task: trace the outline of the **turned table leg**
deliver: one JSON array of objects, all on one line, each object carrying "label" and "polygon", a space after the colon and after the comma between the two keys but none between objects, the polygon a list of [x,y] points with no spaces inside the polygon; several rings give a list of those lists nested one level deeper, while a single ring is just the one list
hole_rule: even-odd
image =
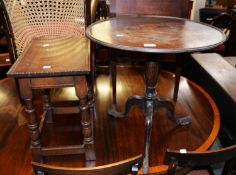
[{"label": "turned table leg", "polygon": [[31,139],[32,161],[33,160],[34,161],[40,162],[42,161],[41,150],[41,144],[40,137],[39,126],[36,118],[35,109],[33,103],[33,96],[31,87],[30,83],[30,79],[19,79],[20,91],[21,96],[25,103],[25,110],[28,116],[28,128],[30,133]]},{"label": "turned table leg", "polygon": [[[173,100],[172,100],[168,98],[163,98],[159,97],[156,90],[158,77],[160,68],[160,66],[159,62],[154,59],[154,61],[147,61],[145,67],[145,82],[146,88],[144,96],[135,96],[129,97],[126,103],[125,110],[124,112],[120,112],[113,108],[112,108],[108,110],[108,114],[114,117],[119,118],[126,117],[131,109],[135,105],[139,106],[143,111],[145,116],[145,147],[144,151],[143,170],[143,174],[147,174],[149,170],[149,151],[151,138],[152,126],[152,121],[153,117],[159,109],[163,107],[168,109],[167,110],[167,115],[173,122],[177,124],[184,125],[188,124],[191,122],[191,118],[188,116],[178,117],[178,119],[175,115],[174,108],[175,106]],[[149,59],[152,60],[152,58]]]},{"label": "turned table leg", "polygon": [[156,110],[155,105],[157,98],[157,93],[156,88],[158,77],[160,67],[159,62],[147,62],[145,66],[145,81],[146,87],[145,94],[146,104],[144,109],[143,109],[145,116],[145,148],[144,153],[143,168],[143,172],[144,174],[148,173],[149,165],[149,152],[151,137],[152,127],[152,123],[153,115],[156,113],[157,109]]},{"label": "turned table leg", "polygon": [[84,138],[83,141],[85,148],[85,154],[86,160],[95,160],[94,143],[93,133],[92,124],[92,119],[90,114],[89,116],[88,95],[87,81],[85,76],[78,76],[80,77],[75,77],[75,86],[76,94],[79,99],[79,105],[81,116],[82,121],[81,122],[83,129],[83,134]]},{"label": "turned table leg", "polygon": [[44,90],[43,99],[43,109],[45,113],[46,111],[46,119],[47,123],[53,123],[53,112],[50,96],[50,89],[46,89]]}]

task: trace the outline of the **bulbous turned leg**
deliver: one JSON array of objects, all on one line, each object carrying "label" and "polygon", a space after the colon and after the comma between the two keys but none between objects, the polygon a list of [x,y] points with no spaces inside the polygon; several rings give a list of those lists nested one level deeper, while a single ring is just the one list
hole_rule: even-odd
[{"label": "bulbous turned leg", "polygon": [[40,135],[39,126],[37,120],[33,103],[33,96],[31,87],[30,83],[30,79],[19,79],[20,91],[21,96],[25,103],[25,110],[28,116],[28,128],[30,133],[31,141],[32,159],[34,161],[38,162],[42,162],[41,150],[41,146]]},{"label": "bulbous turned leg", "polygon": [[75,77],[75,85],[76,95],[78,96],[79,100],[79,105],[81,117],[81,122],[83,130],[83,137],[84,135],[83,141],[85,148],[85,154],[86,160],[94,160],[96,159],[94,149],[94,142],[92,124],[92,119],[90,115],[89,115],[88,96],[88,94],[87,81],[85,76],[78,76],[80,77]]},{"label": "bulbous turned leg", "polygon": [[46,119],[47,123],[53,123],[53,111],[51,103],[50,94],[50,89],[46,89],[44,90],[43,99],[43,109],[45,113],[46,111]]}]

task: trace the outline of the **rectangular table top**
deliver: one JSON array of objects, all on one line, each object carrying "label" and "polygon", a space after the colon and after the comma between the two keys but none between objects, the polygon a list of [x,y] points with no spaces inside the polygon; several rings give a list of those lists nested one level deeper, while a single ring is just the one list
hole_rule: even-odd
[{"label": "rectangular table top", "polygon": [[11,68],[8,72],[7,75],[11,77],[17,77],[21,78],[32,77],[55,76],[63,76],[76,75],[87,74],[90,72],[89,41],[86,37],[70,37],[49,36],[43,37],[33,39],[29,45],[25,50],[19,57]]}]

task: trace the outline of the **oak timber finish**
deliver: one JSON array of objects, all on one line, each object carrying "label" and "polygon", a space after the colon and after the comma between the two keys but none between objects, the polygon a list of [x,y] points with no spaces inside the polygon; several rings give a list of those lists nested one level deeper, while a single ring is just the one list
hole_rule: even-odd
[{"label": "oak timber finish", "polygon": [[221,56],[219,54],[213,53],[205,53],[203,54],[192,54],[192,56],[197,63],[217,82],[220,86],[234,101],[236,104],[236,70],[234,66],[233,66],[228,62]]},{"label": "oak timber finish", "polygon": [[22,55],[18,58],[16,62],[11,68],[8,73],[8,76],[20,78],[21,77],[32,77],[53,76],[65,76],[74,75],[89,74],[90,70],[89,45],[89,40],[84,37],[70,37],[49,36],[45,37],[41,37],[33,39],[30,45]]},{"label": "oak timber finish", "polygon": [[46,164],[42,164],[37,162],[32,162],[32,165],[35,170],[39,170],[44,172],[47,173],[58,175],[58,174],[65,175],[123,175],[131,173],[131,172],[135,170],[132,169],[133,166],[137,166],[136,173],[138,170],[138,165],[136,165],[140,163],[142,159],[142,155],[138,155],[138,156],[133,157],[122,161],[105,165],[101,166],[92,167],[82,168],[72,168],[55,166],[51,166]]},{"label": "oak timber finish", "polygon": [[[87,28],[86,34],[89,38],[95,42],[108,47],[112,48],[133,51],[157,53],[183,53],[196,51],[200,51],[210,49],[216,47],[224,42],[226,38],[222,31],[216,28],[191,21],[179,18],[169,17],[137,17],[128,16],[122,17],[112,18],[107,20],[94,23]],[[144,46],[144,44],[152,44],[150,45]]]},{"label": "oak timber finish", "polygon": [[164,0],[166,1],[160,0],[128,0],[130,1],[122,0],[110,0],[110,10],[111,16],[134,15],[145,15],[166,16],[170,16],[187,18],[188,10],[188,6],[189,0],[175,0],[177,1],[169,0]]},{"label": "oak timber finish", "polygon": [[[191,115],[192,119],[191,125],[183,127],[174,124],[163,112],[159,111],[154,118],[153,125],[153,131],[150,158],[151,172],[165,171],[168,166],[163,166],[165,153],[167,149],[179,150],[184,148],[190,151],[205,151],[210,147],[218,133],[220,123],[219,114],[216,105],[205,91],[194,83],[181,77],[179,96],[176,109],[178,113],[187,114]],[[100,166],[124,160],[142,153],[144,146],[144,118],[141,110],[134,108],[127,118],[119,119],[110,118],[107,114],[107,108],[112,104],[111,97],[111,87],[108,73],[105,71],[98,75],[96,82],[96,106],[97,116],[94,123],[96,160],[94,166]],[[1,96],[0,101],[1,112],[0,119],[1,130],[0,135],[0,174],[9,175],[15,174],[22,175],[33,175],[31,164],[30,140],[26,123],[26,115],[19,101],[13,79],[7,79],[0,82],[0,94],[8,94],[5,96]],[[68,119],[69,115],[63,115],[60,117],[56,117],[55,125],[47,125],[43,133],[43,143],[49,146],[80,143],[82,142],[81,126],[76,125],[80,121],[75,114]],[[127,68],[118,66],[117,87],[118,108],[123,109],[127,96],[134,94],[142,95],[145,88],[144,83],[142,69],[138,68]],[[69,156],[48,156],[45,163],[55,166],[76,167],[86,167],[83,155],[71,155]],[[162,96],[172,97],[174,82],[173,74],[161,72],[159,78],[158,92]],[[57,104],[56,101],[61,100],[77,100],[73,88],[66,88],[62,90],[54,89],[51,94],[54,105],[65,105],[65,102],[61,104]],[[42,95],[37,90],[35,104],[38,108],[42,107],[42,99],[37,97]],[[12,113],[8,113],[10,106]],[[37,114],[42,111],[36,110]],[[137,83],[137,87],[132,85]]]}]

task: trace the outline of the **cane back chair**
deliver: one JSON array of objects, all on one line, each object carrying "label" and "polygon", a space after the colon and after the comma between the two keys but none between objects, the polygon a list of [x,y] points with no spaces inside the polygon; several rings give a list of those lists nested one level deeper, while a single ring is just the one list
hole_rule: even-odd
[{"label": "cane back chair", "polygon": [[[92,63],[90,53],[90,42],[85,36],[85,27],[91,23],[91,10],[91,4],[97,4],[88,0],[1,0],[1,7],[5,13],[5,17],[11,27],[16,51],[17,59],[14,64],[8,72],[8,76],[18,79],[19,82],[20,94],[25,103],[25,109],[28,116],[28,126],[31,137],[32,160],[38,162],[43,161],[43,156],[74,154],[85,154],[86,160],[95,160],[93,132],[92,121],[93,123],[94,110],[91,83],[91,67]],[[83,141],[82,145],[75,145],[51,147],[47,147],[43,146],[41,136],[44,126],[45,121],[49,123],[53,123],[53,114],[66,114],[68,113],[80,113],[83,136]],[[75,87],[75,92],[79,100],[79,106],[69,107],[64,107],[56,108],[51,105],[49,90],[55,88],[71,87]],[[33,103],[33,90],[42,89],[46,92],[43,97],[44,101],[43,110],[43,114],[40,122],[37,122],[38,117],[36,115]]]},{"label": "cane back chair", "polygon": [[[189,15],[189,0],[175,0],[177,1],[169,0],[128,0],[130,1],[122,0],[109,0],[109,7],[110,17],[118,16],[131,15],[146,15],[165,16],[169,16],[187,18]],[[178,91],[181,72],[182,59],[183,55],[179,56],[179,54],[175,55],[171,53],[170,55],[165,57],[166,58],[161,58],[161,61],[168,62],[176,62],[175,85],[173,97],[173,101],[177,101]],[[113,102],[113,106],[116,106],[117,101],[116,98],[116,73],[117,75],[116,65],[118,61],[117,56],[120,53],[116,50],[112,50],[110,53],[110,69],[112,81],[112,90]],[[129,57],[134,58],[143,56],[145,60],[145,54],[136,53],[134,54],[129,54]]]}]

